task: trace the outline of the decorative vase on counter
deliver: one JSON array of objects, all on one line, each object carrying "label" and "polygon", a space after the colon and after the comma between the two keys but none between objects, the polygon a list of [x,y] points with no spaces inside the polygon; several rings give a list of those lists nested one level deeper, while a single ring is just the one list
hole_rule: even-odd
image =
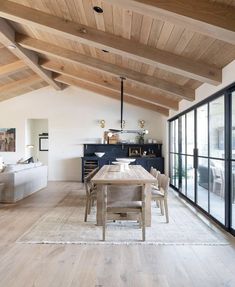
[{"label": "decorative vase on counter", "polygon": [[140,143],[138,144],[144,144],[144,136],[139,136],[138,142]]}]

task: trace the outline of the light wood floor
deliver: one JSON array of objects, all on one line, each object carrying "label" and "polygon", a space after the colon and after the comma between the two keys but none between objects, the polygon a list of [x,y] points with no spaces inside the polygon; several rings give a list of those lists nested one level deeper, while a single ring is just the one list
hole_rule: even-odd
[{"label": "light wood floor", "polygon": [[156,246],[151,245],[121,246],[104,246],[96,245],[92,246],[66,245],[56,245],[24,244],[16,243],[17,238],[27,230],[37,219],[57,205],[71,189],[82,187],[77,183],[56,183],[49,183],[49,188],[41,191],[14,205],[0,205],[0,287],[68,287],[77,286],[81,287],[100,286],[108,287],[127,286],[135,287],[144,286],[165,287],[169,286],[182,287],[198,286],[197,287],[235,286],[235,248],[234,237],[227,237],[231,244],[227,246]]}]

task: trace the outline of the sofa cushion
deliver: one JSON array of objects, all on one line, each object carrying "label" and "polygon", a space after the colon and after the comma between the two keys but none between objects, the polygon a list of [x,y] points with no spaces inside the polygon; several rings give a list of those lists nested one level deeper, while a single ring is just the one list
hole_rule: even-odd
[{"label": "sofa cushion", "polygon": [[41,161],[36,163],[22,164],[11,164],[7,165],[4,171],[5,172],[17,172],[23,170],[32,168],[37,167],[42,165]]}]

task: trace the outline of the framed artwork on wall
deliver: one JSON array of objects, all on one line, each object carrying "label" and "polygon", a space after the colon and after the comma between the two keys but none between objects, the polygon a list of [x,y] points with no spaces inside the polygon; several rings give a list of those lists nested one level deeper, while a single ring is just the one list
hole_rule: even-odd
[{"label": "framed artwork on wall", "polygon": [[15,152],[16,150],[16,129],[14,128],[0,128],[0,152]]},{"label": "framed artwork on wall", "polygon": [[39,140],[39,151],[48,151],[49,148],[48,137],[40,137]]}]

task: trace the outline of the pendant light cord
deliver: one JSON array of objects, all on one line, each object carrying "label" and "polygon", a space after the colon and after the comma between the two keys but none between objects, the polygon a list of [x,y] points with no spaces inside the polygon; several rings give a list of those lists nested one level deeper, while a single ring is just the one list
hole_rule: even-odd
[{"label": "pendant light cord", "polygon": [[123,109],[124,95],[124,85],[123,81],[126,79],[124,77],[120,77],[121,79],[121,130],[123,130]]}]

